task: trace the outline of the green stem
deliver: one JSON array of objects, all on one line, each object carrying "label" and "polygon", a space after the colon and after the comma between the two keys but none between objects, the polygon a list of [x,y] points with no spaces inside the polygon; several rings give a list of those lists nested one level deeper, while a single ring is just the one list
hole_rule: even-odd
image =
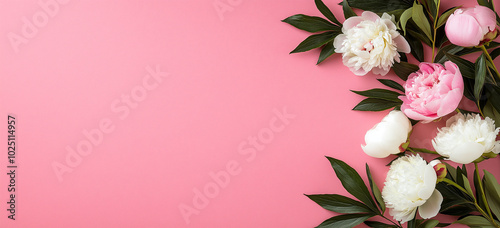
[{"label": "green stem", "polygon": [[384,216],[385,215],[379,215],[388,221],[399,227],[404,228],[400,225],[399,225],[390,219]]},{"label": "green stem", "polygon": [[488,216],[488,214],[479,206],[475,197],[473,196],[475,195],[470,195],[464,188],[460,186],[456,183],[449,179],[445,178],[442,181],[455,187],[461,191],[468,195],[474,199],[474,201],[473,203],[476,208],[481,214],[484,217],[492,224],[496,227],[500,228],[500,225],[497,224],[492,217]]},{"label": "green stem", "polygon": [[437,15],[439,14],[440,2],[439,0],[436,9],[436,18],[434,18],[433,28],[434,32],[433,32],[432,49],[432,62],[436,61],[435,60],[435,47],[436,39],[437,27],[436,29],[437,23]]},{"label": "green stem", "polygon": [[440,154],[435,151],[430,150],[422,148],[408,147],[408,149],[412,152],[418,152],[432,154],[438,155]]},{"label": "green stem", "polygon": [[476,172],[476,177],[478,181],[480,194],[482,197],[483,203],[484,201],[484,206],[485,206],[487,211],[490,218],[493,218],[492,214],[487,201],[485,197],[485,194],[481,179],[479,172],[478,165],[478,163],[474,163],[475,165]]},{"label": "green stem", "polygon": [[480,46],[480,47],[490,63],[492,64],[493,68],[496,73],[496,74],[500,79],[500,74],[493,61],[493,60],[487,50],[485,46],[483,45]]}]

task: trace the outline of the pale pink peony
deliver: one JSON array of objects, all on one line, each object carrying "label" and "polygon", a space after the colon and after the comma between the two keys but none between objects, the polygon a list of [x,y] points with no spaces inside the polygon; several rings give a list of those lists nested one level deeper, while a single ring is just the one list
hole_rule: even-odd
[{"label": "pale pink peony", "polygon": [[468,47],[480,45],[481,42],[486,42],[496,38],[497,34],[496,23],[496,15],[492,10],[486,7],[479,5],[473,8],[457,9],[448,19],[445,28],[446,34],[451,43],[460,46]]},{"label": "pale pink peony", "polygon": [[406,116],[415,120],[421,120],[425,123],[429,122],[453,112],[457,107],[463,96],[464,85],[462,76],[457,65],[448,60],[443,68],[442,64],[432,63],[421,63],[417,72],[410,74],[404,86],[405,90],[405,96],[398,97],[403,101],[401,109]]}]

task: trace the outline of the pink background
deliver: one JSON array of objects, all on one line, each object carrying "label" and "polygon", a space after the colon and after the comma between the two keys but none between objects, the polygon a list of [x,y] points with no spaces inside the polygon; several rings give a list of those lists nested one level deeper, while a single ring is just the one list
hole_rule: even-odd
[{"label": "pink background", "polygon": [[[141,1],[97,0],[60,2],[47,17],[38,1],[18,1],[0,0],[0,7],[0,79],[0,115],[4,121],[0,126],[0,139],[6,139],[7,113],[15,114],[17,119],[17,206],[15,222],[7,219],[7,141],[3,140],[0,158],[0,207],[0,227],[313,227],[335,214],[321,208],[302,194],[338,193],[346,195],[325,156],[332,156],[345,161],[364,174],[364,163],[370,164],[376,181],[381,188],[388,168],[384,166],[390,159],[376,159],[366,156],[360,148],[365,133],[388,112],[372,113],[350,111],[362,98],[348,90],[363,90],[379,86],[375,76],[356,77],[342,64],[340,55],[335,55],[319,66],[315,65],[319,51],[288,55],[290,51],[309,34],[279,21],[294,14],[320,15],[312,1],[217,0],[201,1],[161,0]],[[72,161],[71,172],[63,173],[61,182],[53,168],[54,164],[68,165],[65,158],[72,154],[66,147],[75,148],[87,140],[83,132],[99,128],[101,121],[107,121],[113,131],[104,134],[86,155]],[[416,127],[422,132],[413,139],[414,146],[428,147],[438,124]],[[33,22],[33,15],[39,23],[22,44],[12,45],[8,36],[22,35],[26,23],[23,18]],[[219,187],[210,175],[227,169],[227,163],[232,174]],[[209,187],[211,197],[194,205],[195,192]],[[147,66],[169,74],[158,82],[148,76]],[[494,159],[480,164],[499,176],[499,159]],[[182,205],[192,207],[196,213],[188,217],[188,225],[178,208]],[[248,139],[260,135],[265,139],[258,148],[251,147]],[[326,1],[336,15],[343,15],[336,1]],[[289,113],[289,120],[282,122],[275,112],[284,110]],[[218,13],[214,6],[216,2],[229,8],[226,12]],[[132,94],[133,104],[127,106],[121,99]],[[156,88],[144,89],[143,80]],[[397,79],[392,73],[384,78]]]}]

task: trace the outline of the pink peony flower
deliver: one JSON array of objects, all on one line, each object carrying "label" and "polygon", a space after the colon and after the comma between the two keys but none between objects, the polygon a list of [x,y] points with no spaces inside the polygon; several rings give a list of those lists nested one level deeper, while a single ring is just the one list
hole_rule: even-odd
[{"label": "pink peony flower", "polygon": [[405,96],[398,97],[403,101],[401,109],[406,116],[415,120],[421,120],[426,123],[449,114],[456,109],[463,96],[464,85],[462,76],[457,65],[448,60],[443,68],[442,64],[432,63],[421,63],[417,72],[410,74],[404,86],[405,90]]},{"label": "pink peony flower", "polygon": [[457,9],[448,19],[445,28],[446,34],[451,43],[460,46],[468,47],[480,45],[481,42],[487,42],[497,38],[496,19],[496,15],[492,10],[486,7],[479,5],[473,8]]}]

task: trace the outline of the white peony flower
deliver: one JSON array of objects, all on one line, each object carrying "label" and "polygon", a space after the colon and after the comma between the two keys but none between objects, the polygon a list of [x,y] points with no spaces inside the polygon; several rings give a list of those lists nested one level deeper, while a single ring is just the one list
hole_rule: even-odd
[{"label": "white peony flower", "polygon": [[366,145],[360,145],[365,153],[373,157],[379,158],[383,158],[388,156],[391,154],[396,154],[401,152],[401,145],[406,143],[408,138],[408,134],[412,131],[412,126],[409,120],[401,111],[393,110],[388,115],[383,118],[381,122],[377,124],[365,134],[365,141]]},{"label": "white peony flower", "polygon": [[500,128],[496,128],[493,120],[487,117],[483,120],[478,114],[464,115],[460,113],[447,120],[446,127],[441,128],[436,136],[432,141],[434,149],[441,155],[448,158],[452,161],[457,163],[466,164],[470,163],[479,158],[483,153],[487,153],[493,151],[495,154],[499,152],[498,142],[496,142],[496,137],[499,132]]},{"label": "white peony flower", "polygon": [[382,193],[382,195],[390,214],[395,219],[403,223],[413,219],[418,208],[419,213],[422,218],[427,219],[436,216],[440,209],[443,198],[440,192],[435,189],[437,180],[437,176],[432,164],[427,164],[418,154],[402,157],[393,162],[387,175]]},{"label": "white peony flower", "polygon": [[400,56],[398,52],[410,53],[410,47],[407,41],[396,30],[396,26],[392,17],[385,13],[380,17],[375,13],[368,11],[364,11],[361,16],[356,16],[348,18],[343,24],[342,33],[335,38],[334,45],[336,53],[343,53],[343,61],[344,65],[348,66],[353,73],[360,76],[364,75],[371,71],[375,74],[386,75],[395,61],[400,62]]}]

